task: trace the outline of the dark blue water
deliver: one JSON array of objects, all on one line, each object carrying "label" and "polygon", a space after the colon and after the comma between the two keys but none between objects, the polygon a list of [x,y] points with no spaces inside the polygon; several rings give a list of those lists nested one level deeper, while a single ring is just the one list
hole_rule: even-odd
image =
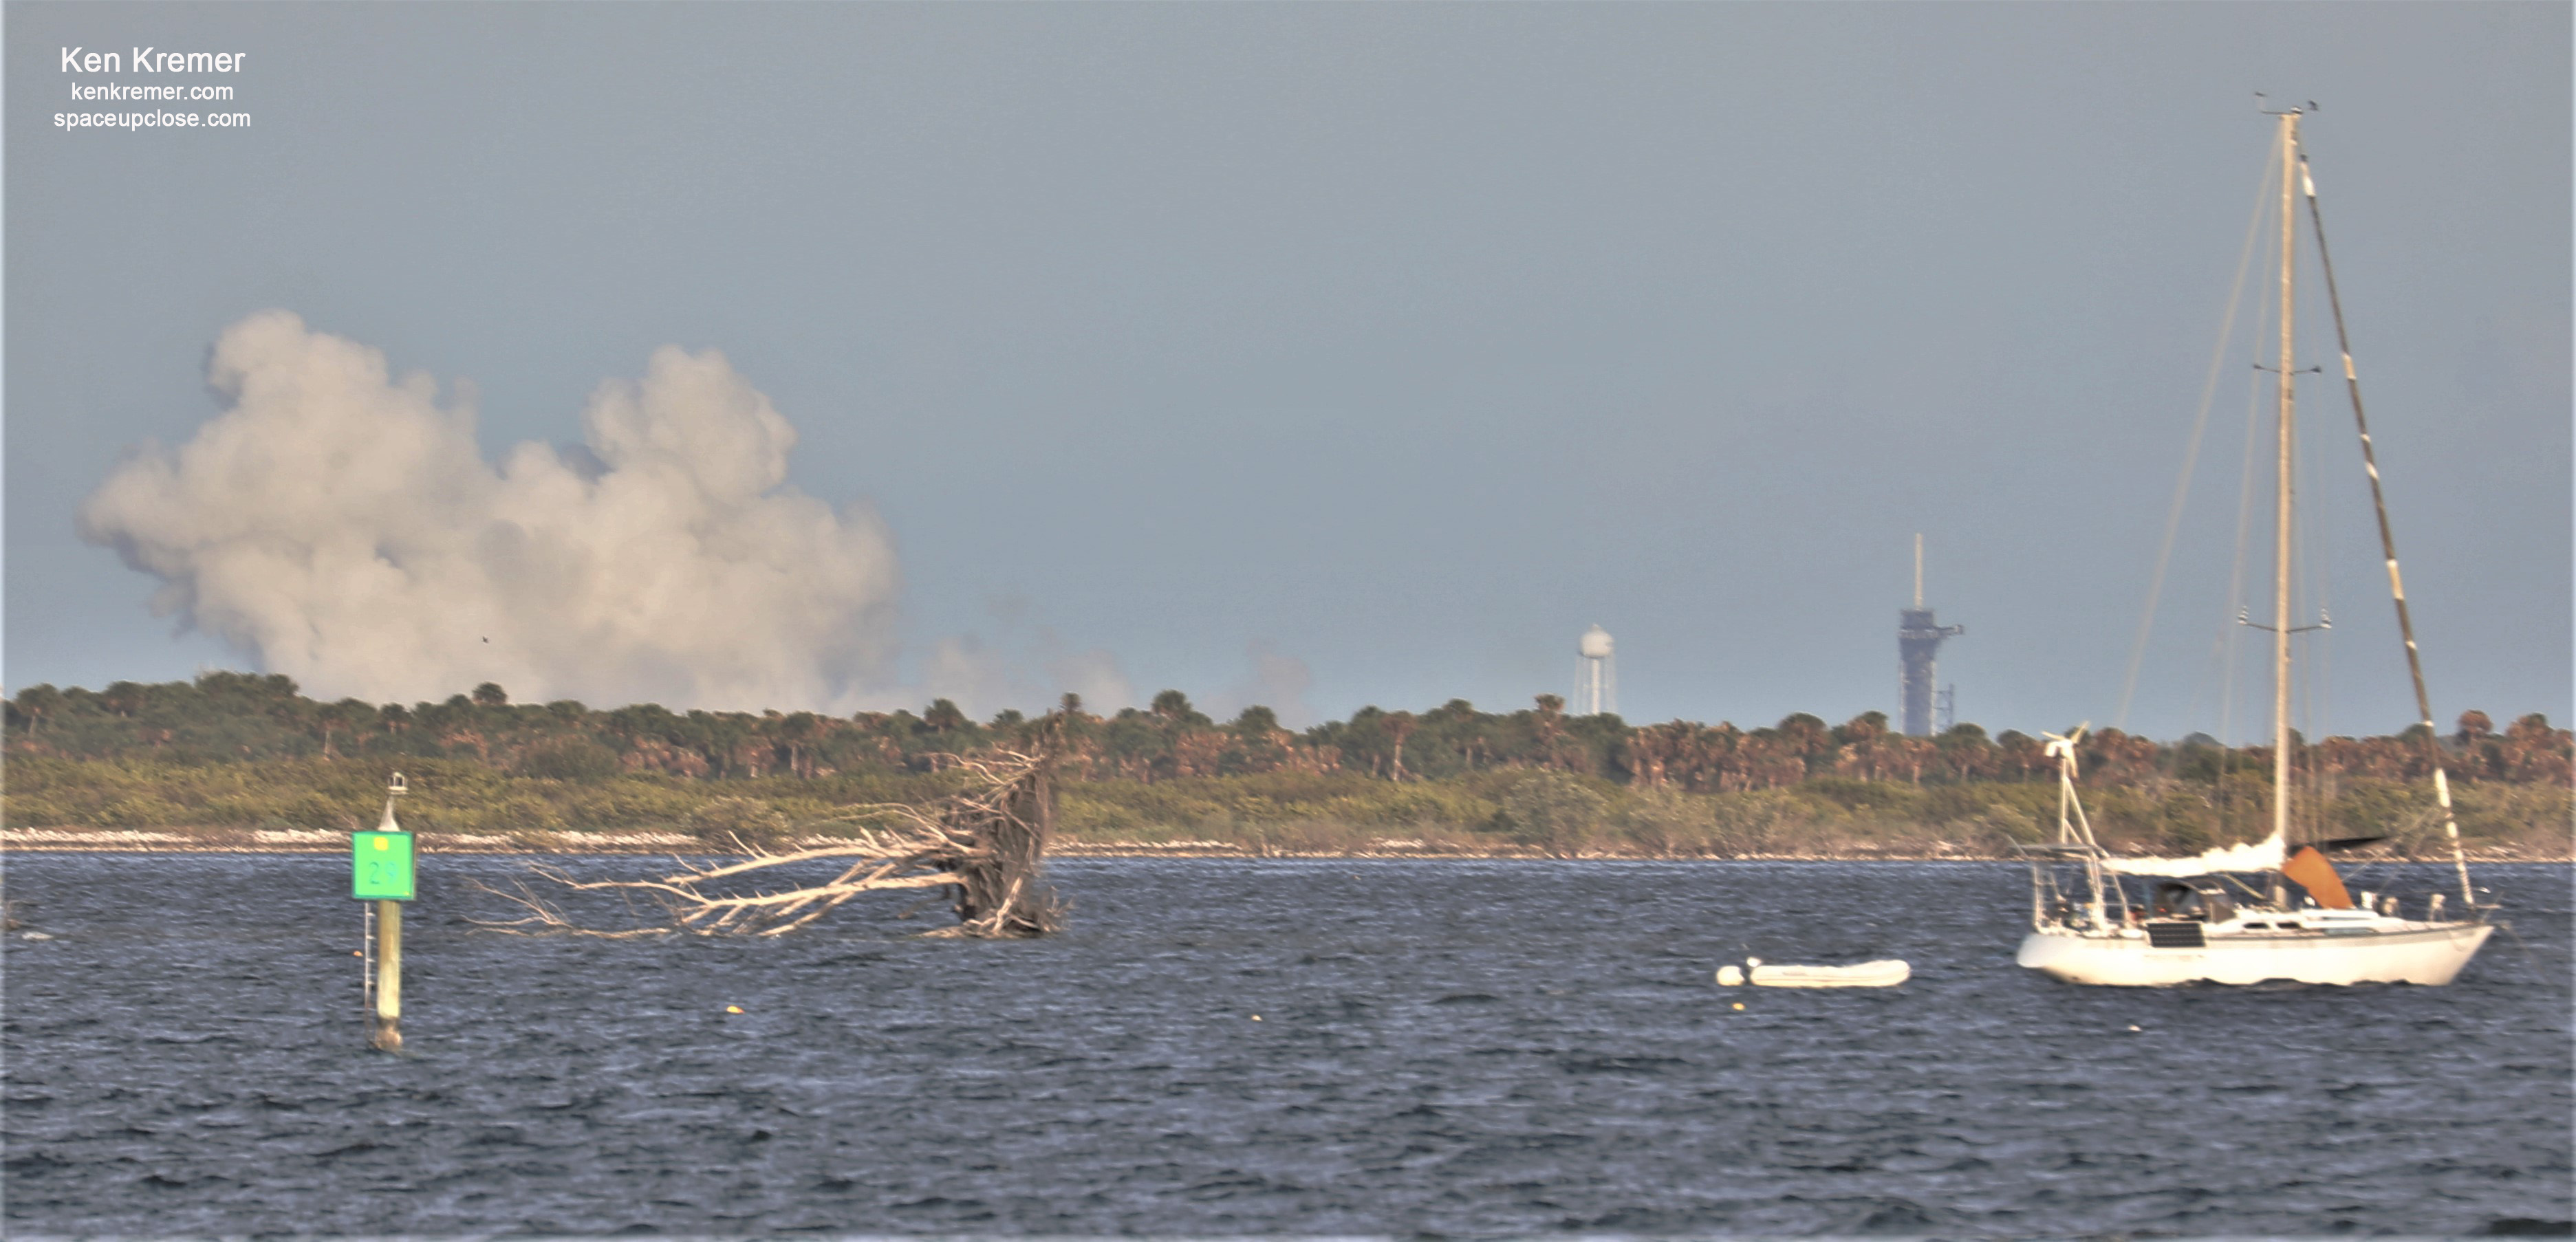
[{"label": "dark blue water", "polygon": [[[2501,934],[2452,988],[2082,989],[2012,966],[2027,896],[2021,871],[1995,864],[1805,864],[1065,862],[1053,874],[1075,906],[1069,933],[1043,942],[917,941],[885,904],[780,940],[621,942],[506,938],[463,922],[494,905],[462,882],[513,874],[509,860],[430,857],[408,922],[407,1056],[367,1053],[345,860],[317,857],[13,855],[7,890],[55,940],[9,939],[5,954],[5,1223],[12,1234],[907,1233],[1185,1234],[1878,1233],[1942,1235],[2468,1233],[2571,1219],[2569,868],[2485,868],[2531,953]],[[1916,978],[1890,991],[1719,990],[1710,970],[1749,951],[1780,961],[1908,957]]]}]

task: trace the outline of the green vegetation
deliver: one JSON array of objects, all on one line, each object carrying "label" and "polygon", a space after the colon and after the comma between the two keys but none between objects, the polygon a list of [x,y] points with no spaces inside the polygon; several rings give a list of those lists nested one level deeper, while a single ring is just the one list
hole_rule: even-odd
[{"label": "green vegetation", "polygon": [[[1992,855],[2055,824],[2055,781],[2034,737],[1963,725],[1935,739],[1894,735],[1876,712],[1834,727],[1803,713],[1753,731],[1681,721],[1635,728],[1612,716],[1568,717],[1552,695],[1519,712],[1485,713],[1460,700],[1418,714],[1371,709],[1294,734],[1257,706],[1220,725],[1168,690],[1147,709],[1094,717],[1067,696],[1060,829],[1067,842],[1215,842],[1261,852],[1442,851],[1705,856],[1836,854]],[[31,686],[7,702],[8,827],[348,830],[371,820],[387,770],[403,769],[416,793],[403,808],[411,826],[563,848],[589,830],[646,830],[765,841],[822,830],[835,806],[929,799],[955,786],[944,756],[1027,741],[1037,724],[1012,711],[978,724],[943,699],[917,714],[674,713],[650,704],[599,712],[575,702],[515,706],[497,684],[413,706],[311,701],[285,678],[213,672],[188,683],[63,690]],[[2472,845],[2492,851],[2562,858],[2569,850],[2571,736],[2535,714],[2501,732],[2473,711],[2449,737],[2328,738],[2299,752],[2306,836],[2423,835],[2432,744],[2442,748]],[[2085,801],[2105,841],[2129,850],[2192,851],[2258,833],[2270,798],[2267,749],[2227,749],[2199,736],[2170,746],[2108,730],[2084,739]]]}]

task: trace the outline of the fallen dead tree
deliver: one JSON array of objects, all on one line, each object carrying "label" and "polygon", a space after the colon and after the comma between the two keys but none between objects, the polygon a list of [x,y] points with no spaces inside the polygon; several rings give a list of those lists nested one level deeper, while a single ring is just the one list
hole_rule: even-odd
[{"label": "fallen dead tree", "polygon": [[[731,838],[740,860],[706,866],[676,859],[677,872],[650,880],[583,880],[555,863],[532,864],[533,879],[508,889],[483,887],[524,911],[518,919],[476,921],[485,927],[522,934],[566,934],[619,938],[672,934],[776,936],[807,926],[860,894],[898,890],[940,890],[958,917],[958,926],[930,934],[984,938],[1032,938],[1055,931],[1064,908],[1038,881],[1053,818],[1052,758],[1056,733],[1050,727],[1032,752],[997,750],[955,760],[968,782],[961,791],[924,805],[869,805],[841,808],[829,821],[848,825],[846,839],[777,850],[737,834]],[[596,927],[565,913],[565,899],[574,893],[625,897],[628,927]],[[793,883],[793,871],[819,863],[844,861],[844,869],[824,883]]]}]

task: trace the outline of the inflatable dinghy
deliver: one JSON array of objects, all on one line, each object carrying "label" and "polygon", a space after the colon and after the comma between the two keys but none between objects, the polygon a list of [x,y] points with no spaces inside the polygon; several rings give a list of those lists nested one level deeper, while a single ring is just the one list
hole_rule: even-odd
[{"label": "inflatable dinghy", "polygon": [[1904,983],[1911,977],[1908,962],[1896,958],[1841,966],[1762,964],[1759,959],[1752,959],[1749,971],[1729,965],[1717,971],[1717,982],[1726,987],[1748,982],[1755,986],[1811,988],[1851,987],[1887,987]]}]

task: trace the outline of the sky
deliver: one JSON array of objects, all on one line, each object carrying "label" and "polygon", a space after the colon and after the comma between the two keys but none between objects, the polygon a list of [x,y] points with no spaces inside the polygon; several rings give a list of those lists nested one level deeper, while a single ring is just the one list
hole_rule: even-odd
[{"label": "sky", "polygon": [[[1618,708],[1634,722],[1897,712],[1894,629],[1920,531],[1959,717],[1996,731],[2116,723],[2157,736],[2263,731],[2251,662],[2228,670],[2260,279],[2231,299],[2274,133],[2254,93],[2320,107],[2304,121],[2437,714],[2571,715],[2570,10],[2566,5],[10,5],[5,12],[5,610],[0,679],[91,686],[230,668],[289,672],[314,693],[412,701],[498,679],[518,696],[852,712],[951,697],[979,716],[1077,691],[1097,710],[1178,688],[1219,716],[1259,701],[1293,724],[1465,698],[1491,711],[1574,690],[1578,636],[1597,623],[1617,640]],[[2302,538],[2303,677],[2301,726],[2316,734],[2399,730],[2414,714],[2321,297],[2301,306]],[[71,49],[241,52],[235,74],[66,73]],[[2215,395],[2133,693],[2127,672],[2204,391]],[[246,128],[64,129],[56,114],[144,108],[247,113]],[[229,104],[74,102],[75,86],[229,84]],[[2268,575],[2260,522],[2244,572]]]}]

